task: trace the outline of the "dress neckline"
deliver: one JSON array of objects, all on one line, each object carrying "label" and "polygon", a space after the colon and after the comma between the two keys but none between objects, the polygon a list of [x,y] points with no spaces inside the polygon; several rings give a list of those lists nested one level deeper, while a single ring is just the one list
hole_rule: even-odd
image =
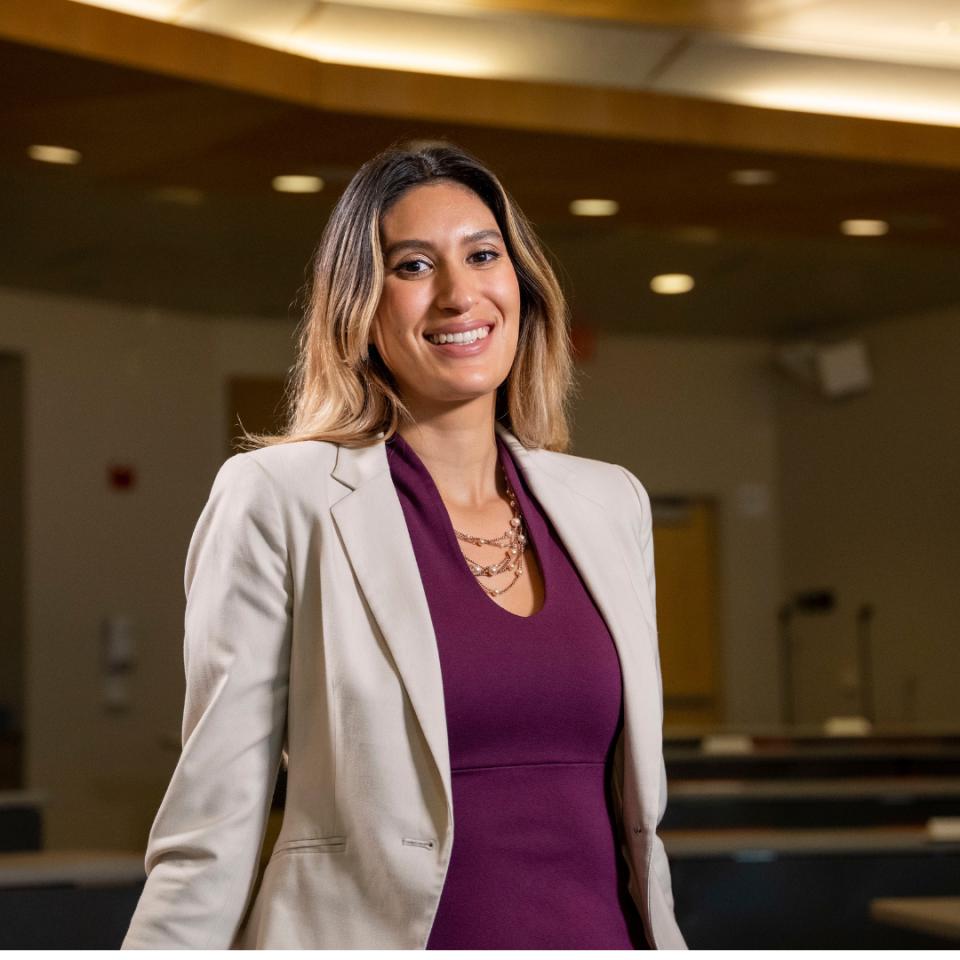
[{"label": "dress neckline", "polygon": [[519,504],[527,535],[527,544],[534,552],[540,570],[544,588],[543,600],[539,609],[529,615],[517,614],[504,607],[486,592],[470,569],[462,551],[449,513],[432,476],[421,459],[401,434],[395,433],[387,440],[421,476],[435,511],[441,522],[448,548],[455,557],[454,566],[462,580],[470,581],[466,588],[476,590],[483,601],[500,611],[504,617],[522,621],[534,621],[543,616],[552,600],[551,578],[546,570],[544,550],[541,549],[541,539],[546,536],[546,531],[540,524],[524,488],[523,481],[503,440],[497,435],[495,439],[498,451],[498,460],[504,467]]}]

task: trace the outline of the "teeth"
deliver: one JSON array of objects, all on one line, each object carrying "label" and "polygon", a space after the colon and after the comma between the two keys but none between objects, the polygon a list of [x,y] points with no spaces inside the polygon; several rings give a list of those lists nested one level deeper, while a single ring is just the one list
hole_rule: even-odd
[{"label": "teeth", "polygon": [[470,344],[478,339],[483,339],[489,334],[489,327],[482,327],[464,333],[431,335],[426,338],[433,344],[454,343]]}]

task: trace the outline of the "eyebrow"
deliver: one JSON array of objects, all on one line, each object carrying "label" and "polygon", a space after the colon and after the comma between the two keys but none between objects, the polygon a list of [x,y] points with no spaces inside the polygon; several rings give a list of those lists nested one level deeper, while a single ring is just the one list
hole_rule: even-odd
[{"label": "eyebrow", "polygon": [[[395,242],[385,249],[383,253],[384,257],[388,258],[401,250],[410,249],[433,249],[433,245],[429,241],[417,239],[406,239]],[[497,240],[504,242],[501,233],[494,229],[484,229],[464,236],[461,241],[461,245],[467,245],[485,240]]]}]

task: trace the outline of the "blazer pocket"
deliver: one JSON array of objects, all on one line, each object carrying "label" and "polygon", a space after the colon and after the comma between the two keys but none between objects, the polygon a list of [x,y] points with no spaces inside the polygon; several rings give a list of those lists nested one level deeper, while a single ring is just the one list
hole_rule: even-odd
[{"label": "blazer pocket", "polygon": [[328,836],[324,837],[302,838],[285,841],[274,848],[274,855],[303,852],[319,852],[332,853],[344,851],[346,846],[346,836]]}]

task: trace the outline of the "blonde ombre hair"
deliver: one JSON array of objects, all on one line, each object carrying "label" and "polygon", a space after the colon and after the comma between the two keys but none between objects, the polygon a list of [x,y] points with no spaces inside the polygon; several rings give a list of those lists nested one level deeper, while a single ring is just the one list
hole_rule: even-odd
[{"label": "blonde ombre hair", "polygon": [[517,352],[510,373],[497,390],[496,417],[526,446],[566,452],[570,443],[569,406],[575,389],[567,304],[555,274],[532,227],[495,175],[475,158],[451,144],[416,150],[391,147],[365,163],[353,178],[335,206],[313,257],[311,286],[304,318],[298,329],[298,352],[285,393],[287,420],[281,434],[245,434],[241,446],[246,449],[305,440],[326,440],[350,446],[365,446],[391,436],[401,422],[413,420],[394,379],[369,337],[385,279],[380,231],[383,215],[404,192],[418,185],[443,180],[459,183],[474,191],[493,213],[520,283],[521,305]]}]

